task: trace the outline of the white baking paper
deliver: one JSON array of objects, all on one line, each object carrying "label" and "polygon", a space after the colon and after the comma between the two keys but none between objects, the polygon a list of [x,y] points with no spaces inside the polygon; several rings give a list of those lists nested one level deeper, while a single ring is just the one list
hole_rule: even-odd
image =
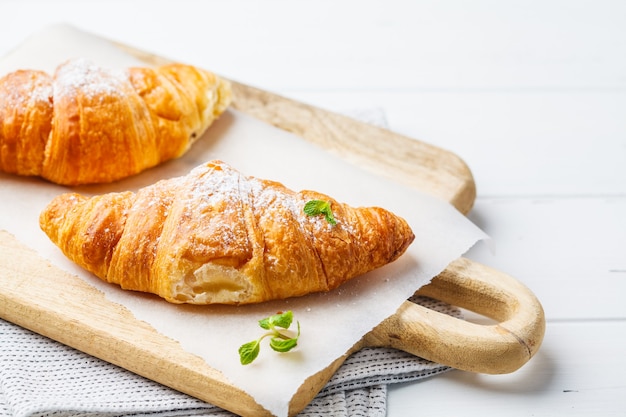
[{"label": "white baking paper", "polygon": [[[414,230],[417,239],[398,261],[358,278],[331,292],[252,306],[189,306],[173,305],[154,297],[142,296],[103,282],[69,262],[38,227],[38,214],[54,196],[70,190],[38,179],[0,174],[0,226],[64,270],[79,276],[105,293],[109,299],[125,306],[138,318],[150,324],[159,332],[180,342],[183,348],[203,358],[212,367],[222,372],[231,382],[251,395],[257,402],[277,416],[287,416],[290,400],[305,379],[324,369],[350,349],[359,339],[395,311],[407,298],[485,235],[449,204],[377,176],[341,160],[295,136],[272,127],[234,110],[228,110],[191,149],[184,157],[120,182],[108,185],[78,187],[71,190],[90,194],[136,189],[163,178],[184,175],[194,167],[211,159],[221,159],[248,175],[280,181],[292,189],[314,189],[356,206],[367,205],[382,206],[404,217]],[[122,53],[107,42],[67,26],[55,26],[33,36],[0,62],[0,75],[18,68],[36,68],[51,71],[61,62],[70,57],[86,57],[100,64],[117,68],[137,64],[137,60]],[[285,310],[292,310],[302,329],[299,345],[293,352],[277,354],[264,345],[258,358],[252,365],[240,366],[237,350],[239,346],[258,337],[262,331],[256,322],[263,317]]]}]

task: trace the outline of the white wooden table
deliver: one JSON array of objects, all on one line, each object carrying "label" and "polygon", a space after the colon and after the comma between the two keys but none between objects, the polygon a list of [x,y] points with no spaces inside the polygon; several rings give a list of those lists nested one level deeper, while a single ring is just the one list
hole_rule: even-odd
[{"label": "white wooden table", "polygon": [[468,257],[511,274],[532,289],[542,302],[547,316],[547,331],[541,351],[524,367],[511,375],[487,376],[456,371],[425,381],[391,387],[388,416],[422,415],[539,416],[569,415],[626,416],[626,220],[626,2],[617,1],[446,1],[196,1],[151,1],[1,1],[0,55],[6,53],[25,37],[46,25],[64,22],[171,58],[209,68],[230,78],[334,111],[379,108],[385,111],[391,129],[453,151],[466,161],[475,175],[479,195],[469,217],[495,239],[495,255],[482,244],[471,250]]}]

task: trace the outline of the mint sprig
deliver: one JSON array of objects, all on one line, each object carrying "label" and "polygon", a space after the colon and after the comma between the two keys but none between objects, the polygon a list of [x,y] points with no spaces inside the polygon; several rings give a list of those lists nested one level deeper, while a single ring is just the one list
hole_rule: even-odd
[{"label": "mint sprig", "polygon": [[294,337],[284,332],[291,326],[293,319],[293,315],[292,311],[287,311],[283,313],[278,313],[269,317],[259,320],[259,326],[268,331],[259,338],[253,341],[243,344],[238,350],[241,364],[246,365],[251,363],[258,357],[260,350],[260,345],[262,340],[267,337],[271,337],[269,345],[274,351],[281,352],[287,352],[297,346],[298,339],[300,335],[300,325],[297,321],[297,335]]},{"label": "mint sprig", "polygon": [[310,216],[323,215],[328,223],[332,225],[336,225],[336,221],[331,210],[331,206],[329,201],[317,200],[311,200],[304,204],[304,213]]}]

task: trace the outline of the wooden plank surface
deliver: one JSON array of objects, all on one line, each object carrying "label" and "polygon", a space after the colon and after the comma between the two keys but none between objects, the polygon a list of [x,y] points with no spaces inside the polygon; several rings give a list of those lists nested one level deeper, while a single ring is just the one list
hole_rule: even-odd
[{"label": "wooden plank surface", "polygon": [[179,60],[199,64],[279,94],[337,112],[374,108],[383,110],[391,129],[405,136],[420,138],[456,153],[471,166],[479,193],[469,217],[491,234],[497,247],[494,255],[481,246],[470,251],[468,257],[506,271],[530,287],[545,304],[548,328],[542,348],[532,361],[514,374],[489,376],[455,371],[423,382],[392,385],[389,390],[388,417],[418,414],[480,416],[622,415],[626,405],[623,382],[626,308],[620,296],[626,292],[623,276],[626,220],[621,209],[626,202],[625,126],[626,99],[624,2],[609,0],[574,2],[563,0],[512,2],[475,1],[427,2],[385,1],[288,1],[220,0],[203,4],[182,0],[175,5],[145,0],[130,0],[116,6],[110,2],[28,1],[0,3],[0,14],[7,16],[0,30],[0,52],[6,53],[35,28],[63,21]]}]

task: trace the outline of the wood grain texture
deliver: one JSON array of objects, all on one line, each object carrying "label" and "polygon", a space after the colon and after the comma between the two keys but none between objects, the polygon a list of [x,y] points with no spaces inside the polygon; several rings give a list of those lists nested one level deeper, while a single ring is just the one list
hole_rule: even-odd
[{"label": "wood grain texture", "polygon": [[476,194],[476,188],[472,174],[465,162],[455,154],[420,141],[397,134],[389,130],[370,125],[340,114],[331,112],[240,83],[231,81],[234,95],[233,107],[277,127],[295,134],[359,166],[364,167],[374,173],[404,184],[449,202],[465,215],[471,210]]},{"label": "wood grain texture", "polygon": [[397,313],[368,335],[372,338],[394,334],[401,336],[388,340],[383,344],[400,349],[439,363],[445,363],[457,369],[488,374],[502,374],[516,371],[535,355],[541,345],[545,331],[545,316],[540,302],[530,290],[512,277],[502,272],[465,258],[461,258],[451,263],[432,283],[420,288],[418,294],[437,299],[488,317],[494,320],[494,324],[483,325],[455,319],[449,316],[406,302]]}]

